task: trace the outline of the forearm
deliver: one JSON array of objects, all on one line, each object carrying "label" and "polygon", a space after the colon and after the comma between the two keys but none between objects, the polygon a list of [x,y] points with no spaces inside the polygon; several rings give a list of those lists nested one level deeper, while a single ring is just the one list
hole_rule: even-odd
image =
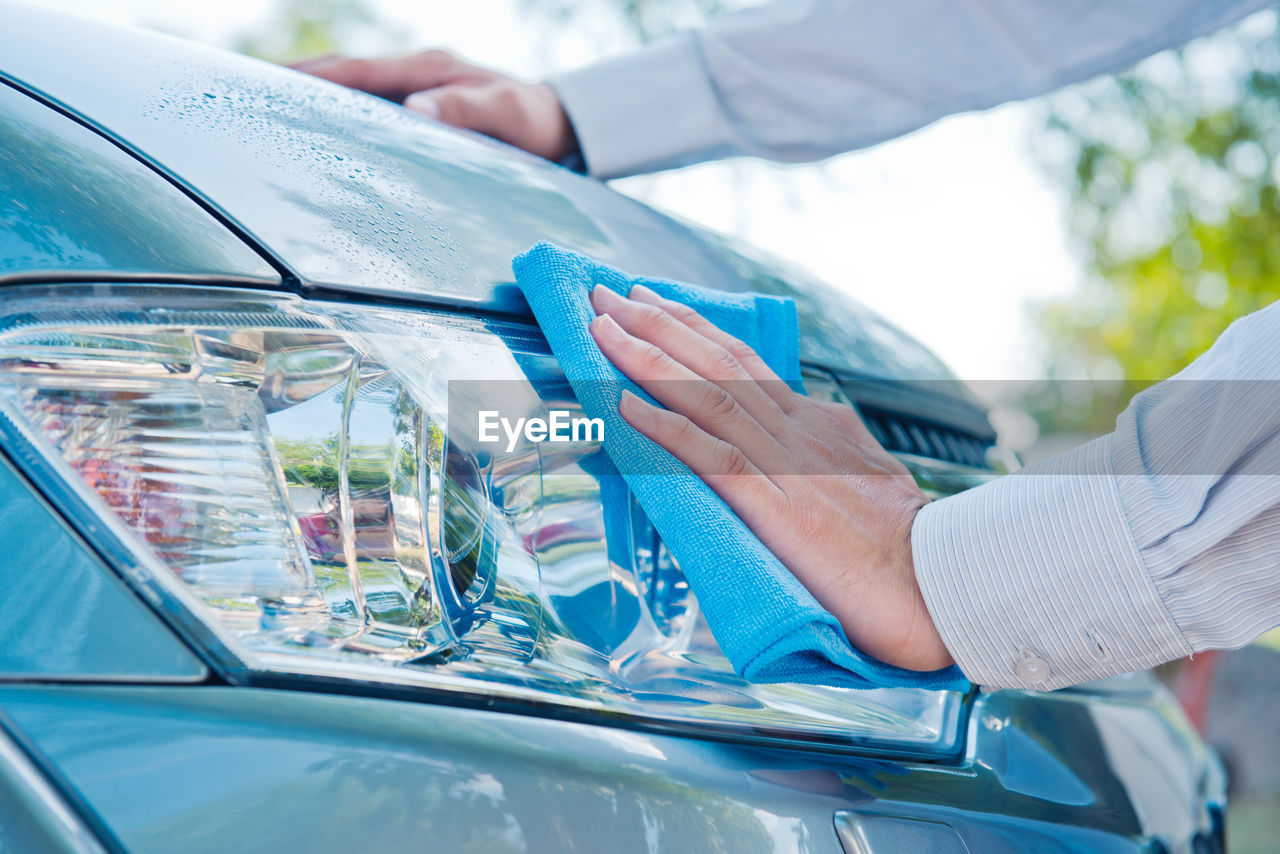
[{"label": "forearm", "polygon": [[657,170],[739,153],[789,161],[815,160],[896,137],[947,115],[1035,95],[1105,72],[1121,69],[1146,56],[1210,31],[1269,4],[1268,0],[1205,3],[1200,0],[1142,0],[1034,2],[1023,0],[792,0],[725,16],[703,30],[683,33],[633,54],[549,80],[559,95],[575,127],[590,173],[604,178]]}]

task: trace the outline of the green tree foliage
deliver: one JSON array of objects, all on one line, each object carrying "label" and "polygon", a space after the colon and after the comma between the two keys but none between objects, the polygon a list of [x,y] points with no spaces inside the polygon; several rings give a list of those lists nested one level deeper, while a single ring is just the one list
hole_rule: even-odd
[{"label": "green tree foliage", "polygon": [[278,440],[276,444],[287,483],[292,486],[309,486],[324,492],[336,492],[339,486],[340,440],[336,431],[321,442],[293,440]]},{"label": "green tree foliage", "polygon": [[614,16],[632,36],[643,44],[681,29],[697,26],[713,15],[749,4],[739,0],[602,0],[521,0],[525,9],[537,15],[562,24],[578,21],[590,14],[603,12]]},{"label": "green tree foliage", "polygon": [[357,46],[372,54],[385,53],[404,48],[406,39],[402,30],[376,13],[371,4],[362,0],[282,0],[276,3],[268,24],[256,27],[236,40],[232,48],[239,52],[274,62],[290,62],[331,53],[357,52]]},{"label": "green tree foliage", "polygon": [[1134,72],[1095,81],[1054,98],[1043,149],[1071,190],[1072,229],[1085,255],[1089,275],[1080,293],[1042,307],[1038,318],[1046,338],[1051,378],[1095,380],[1088,395],[1066,382],[1043,387],[1030,403],[1044,428],[1106,431],[1135,387],[1166,378],[1200,355],[1234,319],[1263,307],[1280,296],[1280,192],[1276,189],[1280,148],[1280,38],[1272,15],[1253,18],[1235,29],[1141,64]]}]

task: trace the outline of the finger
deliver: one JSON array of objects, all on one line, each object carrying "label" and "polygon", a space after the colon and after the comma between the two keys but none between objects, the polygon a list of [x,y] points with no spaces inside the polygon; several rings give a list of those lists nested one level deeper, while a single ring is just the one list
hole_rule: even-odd
[{"label": "finger", "polygon": [[713,437],[739,448],[756,467],[768,471],[780,470],[786,463],[782,445],[766,430],[725,390],[691,372],[688,368],[674,360],[659,347],[629,335],[609,315],[602,315],[591,323],[591,332],[604,355],[626,375],[635,381],[668,409],[684,416]]},{"label": "finger", "polygon": [[431,50],[403,56],[372,59],[354,58],[332,55],[296,64],[295,69],[344,86],[399,101],[409,94],[449,83],[473,71],[472,66],[444,51]]},{"label": "finger", "polygon": [[591,294],[592,303],[598,313],[611,317],[630,335],[654,345],[701,378],[710,380],[732,396],[755,420],[773,434],[784,428],[786,416],[777,403],[750,375],[731,353],[670,313],[664,307],[630,300],[602,285],[594,288]]},{"label": "finger", "polygon": [[705,432],[688,418],[676,412],[656,407],[624,389],[619,406],[619,414],[635,429],[667,450],[701,478],[752,528],[761,520],[776,518],[780,503],[785,497],[781,490],[749,460],[740,449]]},{"label": "finger", "polygon": [[334,63],[344,58],[338,54],[330,53],[289,63],[284,63],[286,67],[306,73],[312,73],[312,69],[317,69],[322,68],[326,65]]},{"label": "finger", "polygon": [[413,93],[403,100],[403,106],[409,110],[434,119],[440,120],[441,113],[439,103],[434,93],[429,90]]},{"label": "finger", "polygon": [[635,301],[657,306],[703,336],[721,346],[737,360],[751,377],[761,384],[762,388],[787,412],[799,395],[788,387],[752,348],[744,342],[725,332],[688,306],[662,296],[646,286],[637,284],[633,286],[628,296]]},{"label": "finger", "polygon": [[508,125],[513,118],[500,99],[500,87],[456,84],[443,86],[410,95],[403,103],[406,108],[435,118],[448,125],[466,129],[505,140],[510,129]]},{"label": "finger", "polygon": [[478,132],[526,149],[530,148],[529,142],[520,140],[530,123],[527,107],[513,87],[503,80],[483,85],[469,80],[465,83],[443,85],[427,91],[414,93],[405,100],[406,108],[427,114],[446,124]]}]

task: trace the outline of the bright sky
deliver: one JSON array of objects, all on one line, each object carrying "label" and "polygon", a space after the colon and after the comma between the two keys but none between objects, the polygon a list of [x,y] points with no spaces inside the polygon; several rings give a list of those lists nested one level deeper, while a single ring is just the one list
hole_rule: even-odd
[{"label": "bright sky", "polygon": [[[710,164],[667,175],[628,179],[617,187],[679,215],[740,236],[766,250],[800,264],[879,311],[933,348],[963,379],[980,380],[1036,377],[1041,374],[1026,303],[1070,292],[1081,275],[1064,226],[1064,193],[1043,175],[1031,149],[1044,107],[1033,102],[949,119],[903,139],[814,166],[780,167],[762,163]],[[404,30],[411,45],[446,47],[476,61],[532,77],[589,62],[602,53],[595,32],[561,32],[550,45],[542,29],[520,14],[516,0],[375,0],[371,5]],[[101,19],[156,27],[219,45],[265,27],[272,6],[259,0],[218,0],[214,3],[167,0],[41,0],[41,5]]]}]

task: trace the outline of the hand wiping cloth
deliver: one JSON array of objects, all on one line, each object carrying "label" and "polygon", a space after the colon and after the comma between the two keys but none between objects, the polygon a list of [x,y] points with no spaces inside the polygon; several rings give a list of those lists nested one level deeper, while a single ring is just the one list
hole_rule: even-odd
[{"label": "hand wiping cloth", "polygon": [[682,569],[723,652],[740,676],[755,682],[802,682],[854,688],[895,687],[966,690],[968,683],[955,666],[932,672],[906,671],[865,655],[851,645],[835,617],[826,611],[716,494],[703,481],[669,453],[628,425],[616,410],[623,388],[652,401],[610,363],[598,348],[587,326],[595,316],[589,297],[592,287],[601,284],[625,296],[637,283],[691,307],[726,332],[752,346],[779,377],[801,390],[796,309],[792,300],[756,294],[719,292],[675,282],[635,277],[547,243],[541,243],[512,261],[516,279],[587,416],[604,420],[604,448]]}]

